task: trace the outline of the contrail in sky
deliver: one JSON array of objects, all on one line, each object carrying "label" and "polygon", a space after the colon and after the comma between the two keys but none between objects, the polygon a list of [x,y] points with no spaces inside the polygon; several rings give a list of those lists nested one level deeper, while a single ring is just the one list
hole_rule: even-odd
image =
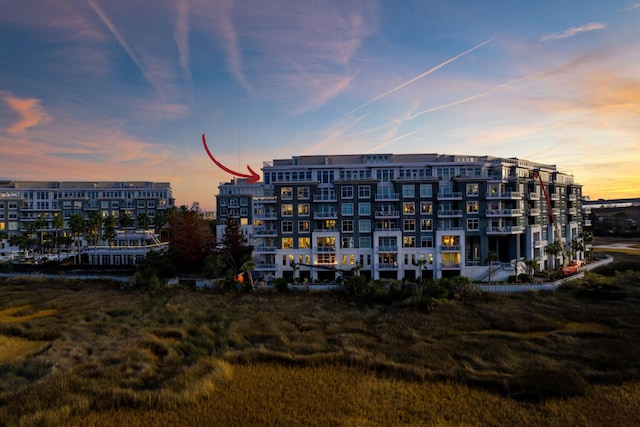
[{"label": "contrail in sky", "polygon": [[462,104],[476,100],[490,95],[499,91],[522,81],[527,80],[540,74],[532,74],[527,76],[515,79],[502,84],[498,85],[487,91],[477,94],[469,96],[459,100],[444,104],[421,111],[410,115],[409,120],[414,119],[422,115]]},{"label": "contrail in sky", "polygon": [[410,136],[417,132],[417,130],[415,130],[400,136],[390,141],[381,144],[365,152],[365,154],[367,154],[375,151],[391,144],[397,142]]},{"label": "contrail in sky", "polygon": [[407,81],[374,98],[367,102],[359,106],[345,115],[349,115],[392,93],[393,93],[425,77],[443,67],[492,42],[496,37],[487,40],[449,59],[430,69]]}]

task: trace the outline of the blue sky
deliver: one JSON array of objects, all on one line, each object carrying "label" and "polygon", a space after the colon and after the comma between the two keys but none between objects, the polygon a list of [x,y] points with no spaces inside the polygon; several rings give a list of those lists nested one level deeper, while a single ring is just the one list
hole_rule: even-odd
[{"label": "blue sky", "polygon": [[300,155],[320,154],[429,152],[514,157],[554,164],[573,175],[591,198],[639,197],[640,191],[640,4],[637,0],[491,1],[396,1],[66,0],[0,1],[0,178],[62,180],[140,180],[171,181],[178,205],[199,201],[202,207],[212,209],[218,184],[233,177],[212,163],[201,145],[203,132],[214,157],[230,169],[247,174],[247,164],[259,173],[263,161]]}]

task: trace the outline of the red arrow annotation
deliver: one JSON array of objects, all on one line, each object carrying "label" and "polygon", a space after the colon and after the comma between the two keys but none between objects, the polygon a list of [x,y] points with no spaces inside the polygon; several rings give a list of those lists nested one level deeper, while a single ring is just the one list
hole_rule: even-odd
[{"label": "red arrow annotation", "polygon": [[244,178],[248,178],[247,184],[251,184],[260,180],[260,175],[255,172],[248,164],[247,168],[250,174],[243,174],[232,170],[226,167],[214,158],[214,157],[209,150],[206,141],[205,134],[202,135],[202,140],[204,148],[211,160],[220,168],[226,172],[236,176]]}]

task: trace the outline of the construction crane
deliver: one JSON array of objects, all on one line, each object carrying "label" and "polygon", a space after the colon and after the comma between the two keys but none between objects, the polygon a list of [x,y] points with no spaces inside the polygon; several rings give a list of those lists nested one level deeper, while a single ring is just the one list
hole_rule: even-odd
[{"label": "construction crane", "polygon": [[567,255],[565,250],[565,246],[562,240],[562,236],[560,228],[555,216],[549,195],[543,181],[539,170],[534,170],[531,174],[531,179],[538,179],[544,195],[548,210],[549,215],[554,226],[556,237],[559,243],[562,253],[562,258],[563,268],[567,267],[568,265]]}]

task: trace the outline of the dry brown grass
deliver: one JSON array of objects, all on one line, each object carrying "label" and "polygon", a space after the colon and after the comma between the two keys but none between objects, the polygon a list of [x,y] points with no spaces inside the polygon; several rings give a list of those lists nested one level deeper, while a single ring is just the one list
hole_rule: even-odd
[{"label": "dry brown grass", "polygon": [[32,341],[17,337],[12,337],[2,336],[0,342],[0,364],[4,364],[25,358],[44,349],[48,343],[41,341]]},{"label": "dry brown grass", "polygon": [[567,290],[547,294],[485,295],[466,303],[453,301],[428,314],[407,302],[388,304],[364,302],[341,295],[293,293],[221,294],[176,288],[154,292],[121,291],[117,284],[93,282],[0,280],[0,312],[13,319],[44,312],[52,315],[0,324],[0,338],[40,343],[36,349],[0,363],[0,425],[169,425],[419,425],[560,425],[560,414],[567,413],[565,425],[601,425],[604,418],[619,425],[640,425],[640,361],[637,356],[640,349],[640,286],[601,286],[592,275]]}]

